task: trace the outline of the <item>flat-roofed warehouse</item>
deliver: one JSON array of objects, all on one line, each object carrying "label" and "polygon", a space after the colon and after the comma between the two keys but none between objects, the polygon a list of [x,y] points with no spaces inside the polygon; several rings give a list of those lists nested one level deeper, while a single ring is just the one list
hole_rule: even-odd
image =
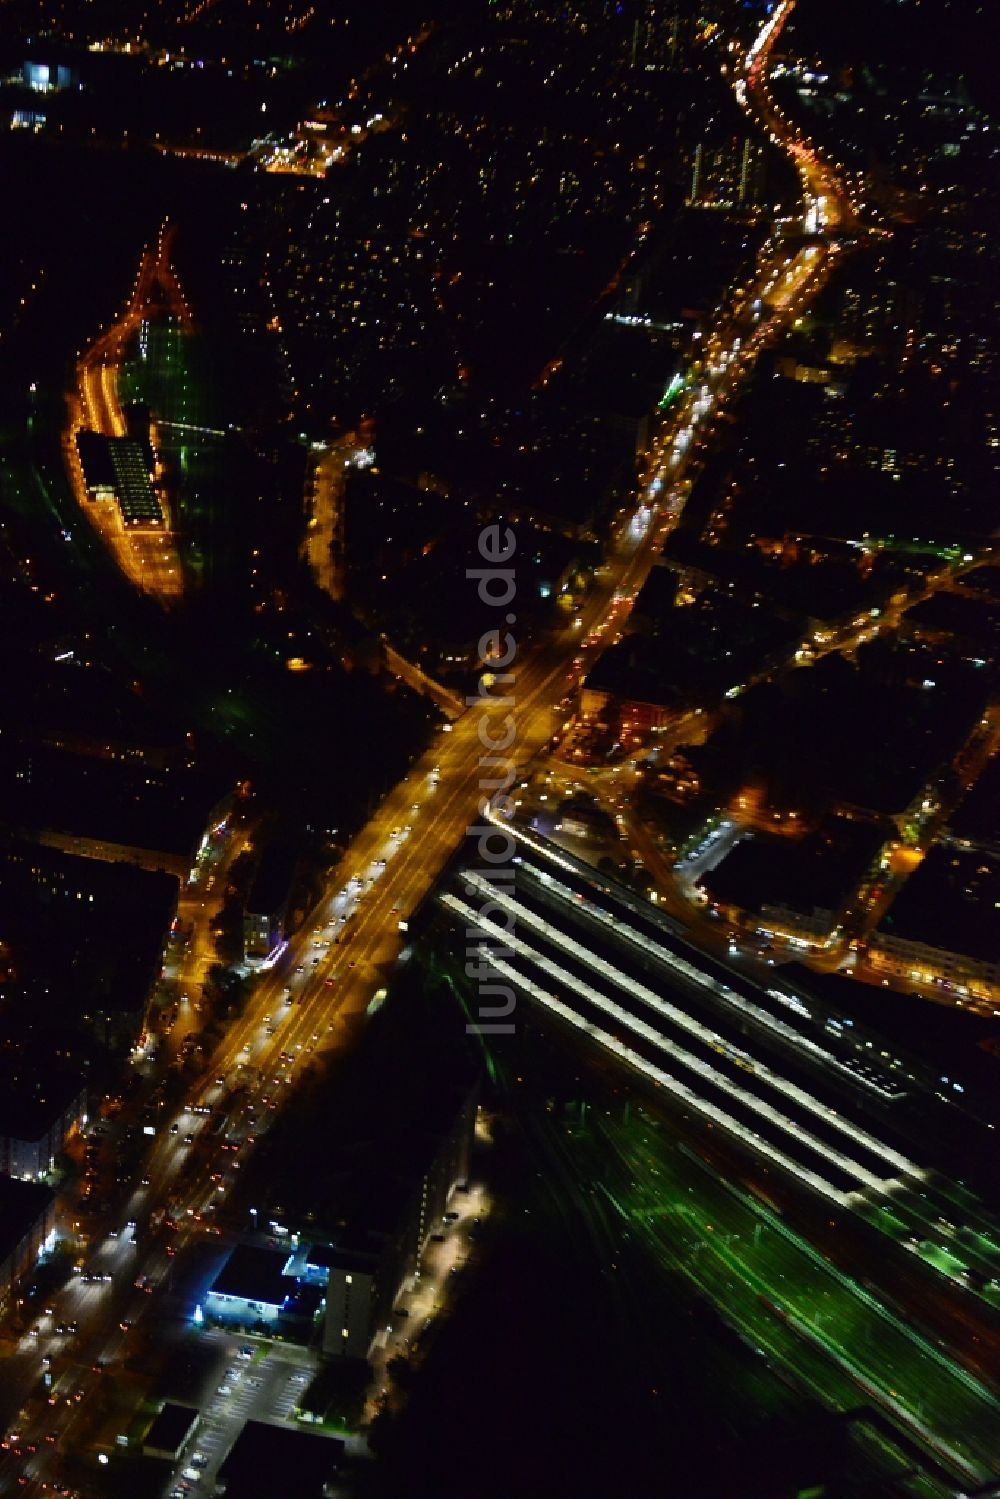
[{"label": "flat-roofed warehouse", "polygon": [[116,497],[123,521],[127,527],[144,526],[162,526],[164,522],[163,512],[152,485],[141,444],[130,438],[110,438],[111,459],[116,479]]},{"label": "flat-roofed warehouse", "polygon": [[75,439],[87,489],[94,496],[114,496],[125,527],[163,527],[164,515],[150,478],[148,458],[142,442],[130,437],[111,437],[88,431],[80,431]]},{"label": "flat-roofed warehouse", "polygon": [[177,1459],[185,1444],[200,1423],[200,1412],[195,1408],[167,1401],[156,1416],[143,1442],[143,1455],[163,1458],[173,1461]]},{"label": "flat-roofed warehouse", "polygon": [[331,1494],[342,1466],[345,1444],[340,1438],[307,1433],[265,1422],[251,1420],[246,1423],[219,1472],[220,1491],[230,1499],[256,1499],[278,1494],[294,1495],[296,1499],[320,1499]]},{"label": "flat-roofed warehouse", "polygon": [[85,483],[89,492],[96,496],[112,496],[115,489],[115,475],[107,438],[100,434],[85,429],[76,433],[76,444]]}]

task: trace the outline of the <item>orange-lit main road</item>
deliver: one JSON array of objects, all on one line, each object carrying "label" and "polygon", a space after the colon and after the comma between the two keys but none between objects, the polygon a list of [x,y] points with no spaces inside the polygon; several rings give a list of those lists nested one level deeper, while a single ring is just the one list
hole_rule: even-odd
[{"label": "orange-lit main road", "polygon": [[802,186],[804,207],[804,228],[811,233],[855,228],[857,220],[843,169],[836,167],[796,124],[790,121],[776,104],[767,87],[767,66],[771,51],[795,6],[796,0],[782,0],[736,68],[734,91],[740,104],[770,136],[772,143],[787,154],[798,172]]}]

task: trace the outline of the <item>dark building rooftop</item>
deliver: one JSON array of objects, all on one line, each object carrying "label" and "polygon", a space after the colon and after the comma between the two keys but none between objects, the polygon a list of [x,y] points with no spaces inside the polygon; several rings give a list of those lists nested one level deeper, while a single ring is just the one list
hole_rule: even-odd
[{"label": "dark building rooftop", "polygon": [[996,754],[992,759],[950,819],[950,829],[955,836],[983,846],[1000,848],[1000,754]]},{"label": "dark building rooftop", "polygon": [[995,599],[1000,600],[1000,566],[984,565],[962,575],[962,586],[982,595]]},{"label": "dark building rooftop", "polygon": [[1000,649],[1000,602],[989,602],[984,599],[967,597],[956,593],[943,593],[939,592],[908,610],[907,623],[931,634],[950,634],[969,644],[980,646],[985,653]]},{"label": "dark building rooftop", "polygon": [[749,687],[731,706],[705,746],[695,745],[687,751],[702,778],[723,801],[751,780],[764,786],[771,805],[817,811],[843,804],[877,813],[897,813],[906,807],[939,765],[951,758],[982,715],[988,690],[984,672],[937,650],[932,657],[920,646],[877,643],[859,649],[856,666],[839,656],[829,656],[808,669]]},{"label": "dark building rooftop", "polygon": [[747,606],[713,586],[705,589],[692,605],[673,608],[669,583],[657,581],[645,601],[639,598],[640,620],[649,634],[631,634],[602,653],[587,677],[586,686],[628,699],[668,706],[684,694],[694,699],[743,680],[776,650],[790,647],[799,633],[789,622],[776,619],[764,609]]},{"label": "dark building rooftop", "polygon": [[115,484],[115,474],[107,439],[100,434],[89,431],[79,431],[76,436],[76,444],[85,480],[89,488],[102,488],[113,489]]},{"label": "dark building rooftop", "polygon": [[259,915],[272,915],[283,907],[288,900],[299,860],[299,853],[295,846],[287,843],[268,843],[262,854],[246,902],[246,912]]},{"label": "dark building rooftop", "polygon": [[[315,1237],[333,1243],[337,1250],[360,1254],[359,1268],[378,1254],[383,1235],[395,1235],[417,1185],[454,1131],[460,1111],[469,1099],[478,1076],[476,1060],[451,1015],[409,988],[398,991],[369,1021],[362,1040],[334,1088],[301,1099],[268,1131],[266,1152],[249,1169],[259,1180],[254,1189],[270,1198],[272,1215],[290,1226],[299,1226],[310,1213]],[[280,1170],[265,1170],[269,1160],[281,1162]]]},{"label": "dark building rooftop", "polygon": [[585,678],[585,687],[626,699],[668,707],[678,702],[681,694],[672,671],[665,667],[660,649],[655,642],[640,636],[630,636],[603,652]]},{"label": "dark building rooftop", "polygon": [[151,1453],[178,1454],[198,1420],[199,1414],[197,1409],[167,1401],[158,1413],[143,1442],[144,1450]]},{"label": "dark building rooftop", "polygon": [[44,829],[192,859],[212,813],[232,791],[232,781],[178,765],[155,768],[143,763],[129,763],[37,745],[12,747],[6,755],[0,755],[0,791],[3,801],[3,820],[14,829],[28,833]]},{"label": "dark building rooftop", "polygon": [[176,876],[75,856],[24,842],[14,841],[0,849],[0,896],[11,977],[5,985],[7,1035],[49,1032],[63,1041],[83,1017],[97,1013],[140,1013],[159,967],[162,950],[175,911],[179,887]]},{"label": "dark building rooftop", "polygon": [[18,1077],[12,1076],[12,1070],[0,1063],[0,1135],[33,1143],[46,1135],[54,1121],[67,1111],[79,1096],[84,1086],[82,1079],[61,1070],[50,1069],[31,1078],[24,1076],[18,1067]]},{"label": "dark building rooftop", "polygon": [[377,1266],[385,1244],[385,1236],[363,1228],[348,1226],[337,1231],[335,1244],[318,1244],[311,1247],[307,1255],[307,1265],[328,1268],[336,1267],[344,1270],[372,1271]]},{"label": "dark building rooftop", "polygon": [[139,445],[148,471],[153,472],[155,460],[150,441],[151,414],[148,405],[140,402],[132,402],[123,406],[123,413],[125,417],[127,436]]},{"label": "dark building rooftop", "polygon": [[667,615],[674,607],[679,587],[679,578],[674,570],[665,566],[653,566],[637,597],[632,612],[632,618],[635,624],[645,623],[654,633],[658,630]]},{"label": "dark building rooftop", "polygon": [[340,1263],[340,1250],[330,1245],[321,1243],[310,1246],[306,1256],[306,1264],[320,1268],[327,1267]]},{"label": "dark building rooftop", "polygon": [[805,838],[755,836],[740,841],[716,868],[705,873],[699,882],[712,899],[758,913],[764,905],[782,905],[807,916],[815,910],[836,910],[845,899],[882,842],[885,829],[845,819],[831,819]]},{"label": "dark building rooftop", "polygon": [[2,1264],[28,1234],[37,1221],[55,1201],[55,1194],[47,1187],[39,1183],[23,1181],[0,1176],[0,1264]]},{"label": "dark building rooftop", "polygon": [[905,884],[878,928],[884,935],[922,942],[946,951],[994,962],[1000,958],[1000,859],[979,851],[965,852],[941,845],[934,847]]},{"label": "dark building rooftop", "polygon": [[286,1299],[295,1289],[295,1281],[283,1274],[287,1258],[287,1253],[241,1244],[237,1245],[217,1275],[211,1287],[212,1293],[276,1306],[283,1305]]},{"label": "dark building rooftop", "polygon": [[87,753],[111,758],[132,758],[139,749],[154,750],[163,759],[183,760],[191,752],[182,727],[152,707],[144,697],[99,665],[85,665],[73,651],[57,662],[43,650],[26,651],[23,641],[7,639],[0,646],[0,666],[6,686],[5,706],[12,722],[18,723],[24,735],[55,745],[66,744]]},{"label": "dark building rooftop", "polygon": [[296,1499],[321,1499],[327,1486],[337,1473],[343,1461],[344,1443],[339,1438],[321,1436],[250,1420],[244,1427],[220,1470],[219,1476],[226,1499],[256,1499],[277,1494],[294,1494]]}]

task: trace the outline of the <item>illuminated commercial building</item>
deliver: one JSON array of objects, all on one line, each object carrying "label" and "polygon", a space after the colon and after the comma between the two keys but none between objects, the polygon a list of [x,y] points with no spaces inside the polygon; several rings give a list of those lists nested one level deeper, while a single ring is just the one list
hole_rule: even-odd
[{"label": "illuminated commercial building", "polygon": [[205,1312],[223,1321],[234,1321],[241,1325],[257,1323],[275,1328],[292,1286],[285,1273],[287,1258],[285,1254],[238,1244],[218,1273],[206,1297]]},{"label": "illuminated commercial building", "polygon": [[207,1295],[204,1310],[206,1315],[222,1323],[259,1331],[268,1330],[295,1339],[307,1338],[322,1304],[322,1288],[296,1272],[287,1252],[240,1244],[232,1252],[215,1279]]},{"label": "illuminated commercial building", "polygon": [[25,61],[22,67],[22,81],[33,92],[48,93],[79,87],[79,76],[75,68],[62,64],[52,64],[34,61]]}]

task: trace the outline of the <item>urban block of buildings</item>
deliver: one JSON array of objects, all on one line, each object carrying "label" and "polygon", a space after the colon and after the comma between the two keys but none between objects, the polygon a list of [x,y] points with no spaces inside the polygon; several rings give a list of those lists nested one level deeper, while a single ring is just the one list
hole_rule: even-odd
[{"label": "urban block of buildings", "polygon": [[884,842],[890,828],[844,818],[830,818],[815,831],[801,836],[774,836],[754,832],[741,839],[715,868],[705,872],[698,881],[711,909],[731,925],[766,935],[786,936],[795,945],[810,947],[823,942],[832,932],[842,911]]},{"label": "urban block of buildings", "polygon": [[1000,998],[1000,859],[994,854],[940,844],[933,847],[900,891],[871,939],[867,957],[873,970],[900,979],[931,983],[963,997]]},{"label": "urban block of buildings", "polygon": [[[316,1227],[304,1227],[306,1211],[287,1210],[271,1226],[279,1228],[287,1247],[276,1249],[243,1242],[235,1247],[211,1283],[202,1310],[209,1320],[250,1331],[268,1331],[294,1340],[309,1341],[318,1322],[322,1322],[322,1351],[333,1358],[364,1361],[387,1331],[397,1297],[412,1281],[431,1233],[439,1228],[453,1191],[467,1181],[479,1086],[449,1096],[408,1140],[381,1140],[358,1163],[330,1201],[316,1200],[311,1217],[326,1225],[324,1237],[316,1237]],[[347,1221],[334,1229],[331,1219],[339,1212]]]}]

